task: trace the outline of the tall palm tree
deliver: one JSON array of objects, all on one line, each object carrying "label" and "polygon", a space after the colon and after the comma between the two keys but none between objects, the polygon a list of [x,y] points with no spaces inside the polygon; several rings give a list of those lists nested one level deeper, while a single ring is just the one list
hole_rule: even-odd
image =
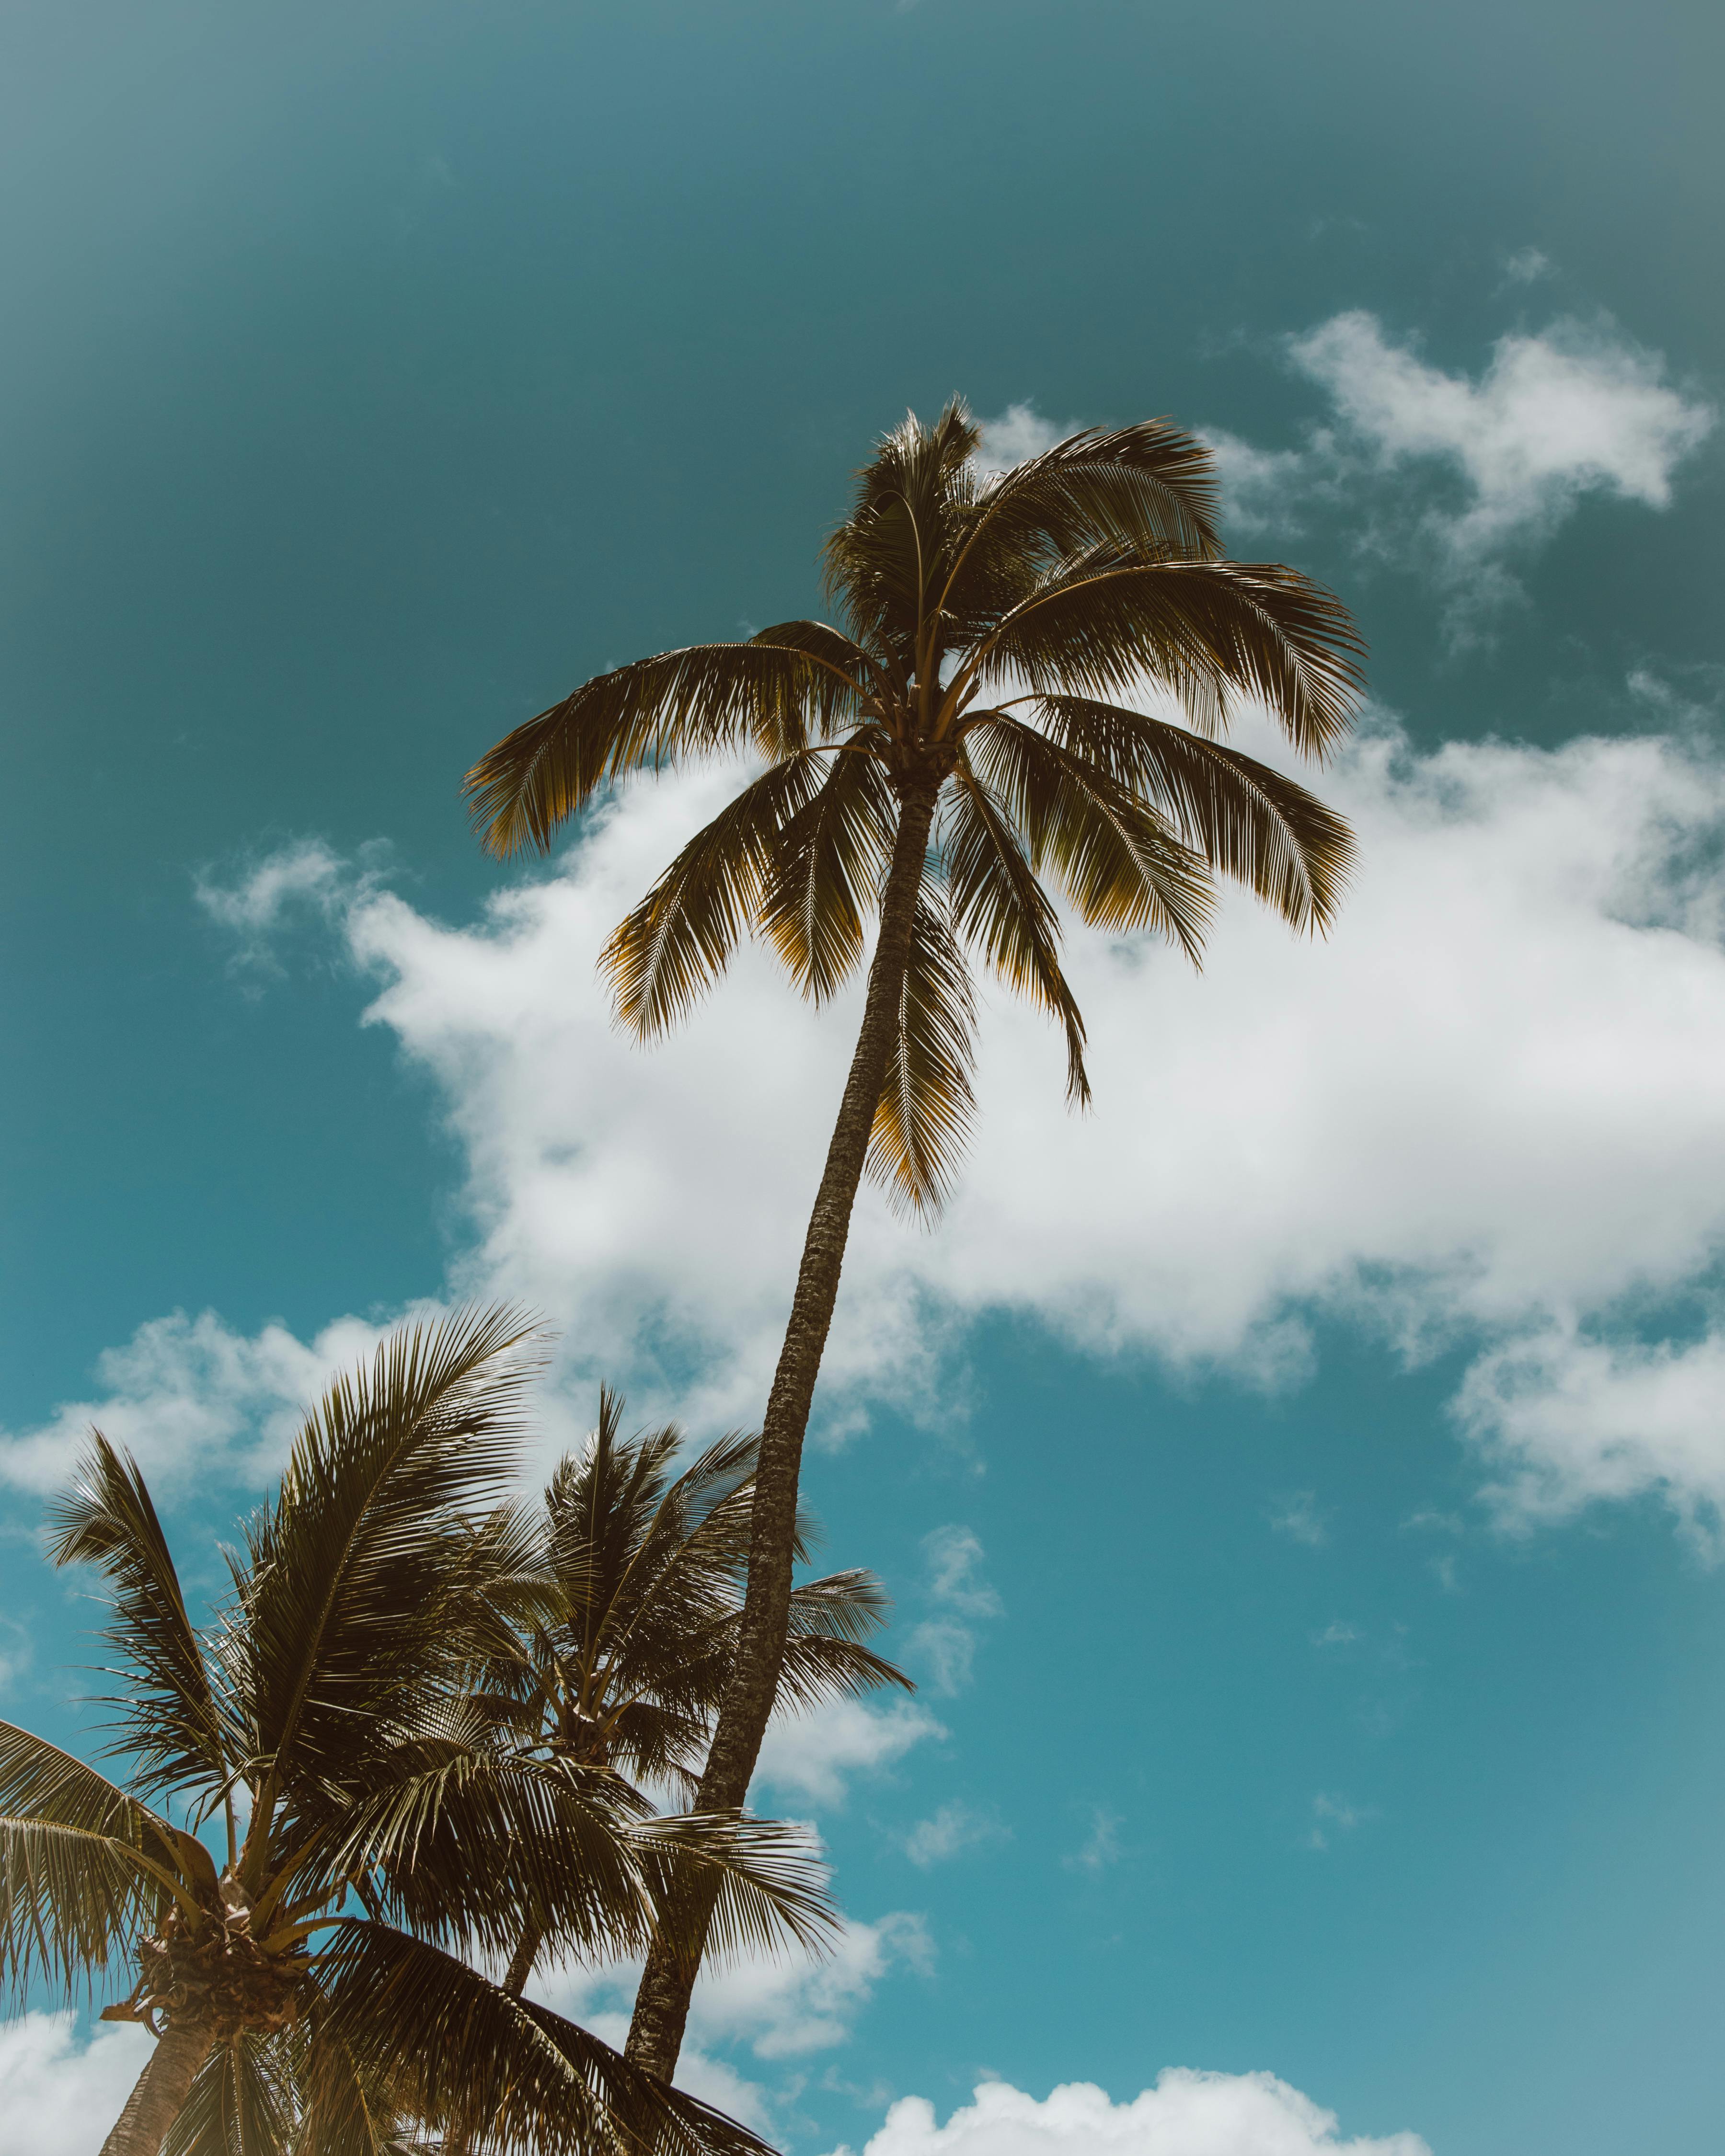
[{"label": "tall palm tree", "polygon": [[[743,1627],[698,1800],[709,1809],[742,1804],[773,1703],[789,1616],[800,1451],[839,1283],[852,1208],[866,1163],[909,1208],[935,1209],[949,1186],[972,1111],[973,959],[1047,1011],[1065,1031],[1070,1099],[1087,1101],[1084,1021],[1060,963],[1060,923],[1046,875],[1082,921],[1112,932],[1160,932],[1197,961],[1219,874],[1239,880],[1298,929],[1328,921],[1352,852],[1346,825],[1300,785],[1224,743],[1236,708],[1261,706],[1298,752],[1321,762],[1352,723],[1363,649],[1341,602],[1291,568],[1224,559],[1219,536],[1214,463],[1201,442],[1163,421],[1078,434],[1001,474],[978,469],[979,431],[957,401],[930,427],[909,416],[861,470],[853,510],[825,544],[826,585],[841,623],[786,621],[744,642],[694,645],[600,674],[498,742],[466,780],[475,818],[495,853],[548,847],[558,826],[615,781],[696,755],[742,755],[765,766],[685,849],[614,935],[603,954],[622,1022],[644,1040],[661,1032],[722,970],[745,927],[765,940],[812,1000],[829,998],[863,963],[865,911],[880,917],[858,1035],[813,1210],[762,1431]],[[694,1972],[665,1943],[648,1964],[629,2052],[663,2072],[675,2061]]]},{"label": "tall palm tree", "polygon": [[513,1312],[492,1309],[397,1332],[357,1374],[336,1381],[301,1430],[275,1500],[250,1520],[227,1603],[212,1626],[194,1626],[148,1489],[131,1458],[95,1433],[55,1514],[54,1559],[91,1563],[107,1576],[119,1685],[110,1750],[132,1763],[126,1787],[23,1729],[0,1723],[0,1970],[16,1986],[44,1978],[69,1996],[127,1960],[135,1980],[102,2018],[143,2022],[158,2040],[103,2156],[157,2156],[172,2129],[176,2148],[227,2156],[375,2156],[418,2123],[465,2135],[484,2151],[518,2144],[584,2156],[601,2146],[653,2156],[760,2156],[752,2135],[639,2070],[578,2026],[489,1982],[465,1958],[505,1954],[529,1924],[572,1954],[641,1951],[659,1928],[690,1932],[715,1892],[733,1945],[818,1938],[826,1917],[809,1860],[770,1822],[657,1819],[619,1777],[500,1749],[466,1692],[486,1620],[477,1590],[495,1554],[475,1528],[516,1460],[531,1332]]},{"label": "tall palm tree", "polygon": [[[525,1752],[605,1768],[693,1797],[740,1629],[756,1448],[753,1437],[728,1436],[706,1447],[679,1474],[672,1472],[683,1439],[675,1424],[624,1438],[620,1397],[603,1388],[597,1428],[581,1450],[560,1461],[538,1507],[499,1515],[490,1524],[496,1550],[513,1554],[485,1591],[504,1625],[476,1680],[475,1699],[495,1714],[499,1732]],[[885,1621],[888,1601],[872,1573],[851,1568],[794,1586],[778,1702],[795,1711],[888,1684],[913,1689],[902,1673],[862,1643]],[[523,1932],[503,1980],[506,1991],[521,1993],[544,1944],[532,1927]],[[815,1537],[813,1521],[799,1517],[796,1558],[805,1563]]]}]

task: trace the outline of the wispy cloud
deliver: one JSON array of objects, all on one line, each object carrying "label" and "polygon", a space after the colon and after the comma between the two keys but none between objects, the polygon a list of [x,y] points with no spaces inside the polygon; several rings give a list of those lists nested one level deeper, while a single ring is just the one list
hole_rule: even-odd
[{"label": "wispy cloud", "polygon": [[1010,1830],[994,1814],[956,1800],[940,1806],[933,1815],[916,1823],[904,1838],[904,1851],[912,1863],[923,1869],[947,1861],[964,1851],[997,1844],[1010,1839]]},{"label": "wispy cloud", "polygon": [[978,1640],[976,1625],[1002,1616],[1004,1605],[983,1574],[983,1551],[979,1539],[969,1527],[954,1525],[936,1529],[925,1538],[923,1547],[928,1569],[927,1598],[937,1612],[911,1631],[906,1652],[927,1667],[934,1690],[949,1696],[971,1681]]},{"label": "wispy cloud", "polygon": [[1098,1805],[1091,1808],[1089,1832],[1080,1848],[1062,1856],[1060,1861],[1064,1868],[1082,1871],[1095,1878],[1117,1861],[1122,1853],[1118,1830],[1124,1823],[1122,1816]]},{"label": "wispy cloud", "polygon": [[1276,1501],[1266,1515],[1272,1531],[1292,1541],[1315,1548],[1325,1546],[1329,1537],[1326,1516],[1319,1510],[1315,1492],[1307,1490],[1291,1492]]},{"label": "wispy cloud", "polygon": [[[1491,609],[1521,593],[1510,565],[1549,538],[1594,494],[1659,511],[1670,506],[1675,473],[1713,429],[1717,414],[1704,399],[1671,384],[1662,357],[1638,345],[1608,319],[1558,318],[1539,332],[1502,336],[1479,376],[1447,371],[1424,358],[1414,340],[1394,337],[1374,315],[1355,309],[1286,341],[1290,363],[1327,394],[1332,411],[1295,449],[1266,449],[1222,432],[1212,436],[1233,520],[1245,531],[1296,522],[1302,508],[1345,504],[1359,524],[1362,546],[1378,557],[1433,571],[1445,592],[1451,635],[1465,642]],[[1512,258],[1527,283],[1550,267],[1533,249]]]},{"label": "wispy cloud", "polygon": [[1358,1806],[1339,1795],[1321,1793],[1314,1796],[1312,1802],[1312,1822],[1303,1845],[1314,1851],[1327,1851],[1335,1837],[1350,1835],[1363,1824],[1377,1816],[1375,1808]]}]

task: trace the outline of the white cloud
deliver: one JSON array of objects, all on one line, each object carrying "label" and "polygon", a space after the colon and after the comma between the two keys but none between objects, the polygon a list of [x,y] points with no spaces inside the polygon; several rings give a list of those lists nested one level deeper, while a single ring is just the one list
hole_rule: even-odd
[{"label": "white cloud", "polygon": [[1686,1343],[1589,1337],[1573,1324],[1558,1324],[1484,1354],[1468,1372],[1455,1407],[1459,1419],[1502,1471],[1485,1494],[1512,1523],[1567,1514],[1592,1497],[1628,1499],[1660,1492],[1676,1507],[1693,1536],[1709,1553],[1718,1554],[1725,1508],[1725,1329],[1716,1326]]},{"label": "white cloud", "polygon": [[1312,1635],[1312,1644],[1320,1647],[1348,1645],[1358,1643],[1361,1635],[1357,1628],[1343,1620],[1337,1620],[1332,1621],[1321,1631]]},{"label": "white cloud", "polygon": [[997,1843],[1010,1838],[1010,1830],[991,1812],[985,1812],[957,1800],[941,1805],[933,1815],[916,1823],[904,1838],[905,1851],[912,1863],[923,1870],[947,1861],[966,1851]]},{"label": "white cloud", "polygon": [[[711,2066],[716,2046],[737,2046],[767,2062],[798,2059],[847,2043],[856,2020],[881,1981],[896,1969],[926,1976],[934,1968],[935,1948],[921,1915],[893,1911],[871,1922],[845,1919],[832,1953],[824,1958],[747,1959],[722,1968],[705,1967],[691,1999],[690,2028],[697,2049]],[[614,2041],[613,2031],[627,2025],[612,2017],[626,2015],[639,1974],[638,1964],[624,1964],[598,1970],[577,1968],[548,1973],[531,1984],[532,1994]]]},{"label": "white cloud", "polygon": [[[1563,1334],[1609,1337],[1622,1310],[1704,1285],[1725,1235],[1723,762],[1704,747],[1656,737],[1579,740],[1557,750],[1457,742],[1422,756],[1384,724],[1369,730],[1323,783],[1359,832],[1363,860],[1354,891],[1328,941],[1298,942],[1241,900],[1224,906],[1201,979],[1159,947],[1074,935],[1068,970],[1091,1021],[1096,1113],[1063,1114],[1058,1045],[1033,1014],[992,998],[984,1014],[978,1141],[963,1186],[935,1235],[906,1231],[871,1193],[860,1203],[822,1394],[829,1418],[883,1395],[925,1414],[942,1411],[955,1389],[942,1376],[968,1321],[986,1312],[1018,1312],[1102,1355],[1137,1351],[1282,1383],[1307,1369],[1312,1312],[1363,1323],[1414,1355],[1470,1341],[1487,1353]],[[445,928],[385,891],[357,889],[339,916],[352,956],[383,983],[370,1012],[439,1082],[466,1152],[474,1244],[451,1285],[516,1294],[557,1317],[583,1385],[599,1371],[701,1427],[757,1414],[855,1014],[854,998],[813,1015],[752,950],[677,1036],[644,1053],[614,1032],[593,961],[607,929],[732,781],[711,772],[673,777],[631,793],[554,878],[501,892],[476,928]],[[1548,1514],[1639,1481],[1682,1507],[1717,1503],[1725,1435],[1692,1399],[1683,1442],[1634,1429],[1577,1450],[1503,1374],[1526,1363],[1481,1364],[1462,1426],[1535,1473],[1506,1499]]]},{"label": "white cloud", "polygon": [[1101,2088],[1081,2082],[1058,2087],[1041,2102],[1003,2082],[985,2082],[975,2090],[973,2102],[939,2125],[933,2106],[922,2097],[907,2097],[891,2106],[884,2125],[868,2142],[863,2156],[1430,2156],[1426,2143],[1412,2133],[1341,2140],[1336,2116],[1268,2072],[1235,2075],[1169,2069],[1133,2101],[1114,2105]]},{"label": "white cloud", "polygon": [[1310,1548],[1322,1548],[1327,1541],[1327,1524],[1317,1503],[1315,1492],[1302,1490],[1286,1496],[1272,1507],[1267,1516],[1271,1531]]},{"label": "white cloud", "polygon": [[179,1312],[142,1324],[126,1346],[105,1351],[95,1366],[101,1396],[61,1405],[46,1424],[24,1433],[0,1433],[0,1482],[43,1494],[59,1487],[93,1424],[133,1452],[153,1481],[167,1484],[209,1471],[249,1482],[261,1479],[285,1456],[306,1407],[315,1400],[332,1373],[371,1352],[380,1328],[358,1318],[343,1317],[324,1328],[308,1346],[275,1322],[249,1337],[233,1332],[213,1312],[192,1318]]},{"label": "white cloud", "polygon": [[1122,1817],[1100,1806],[1092,1807],[1091,1830],[1081,1847],[1060,1859],[1065,1869],[1081,1871],[1094,1877],[1117,1861],[1121,1853],[1118,1830],[1123,1823]]},{"label": "white cloud", "polygon": [[30,2012],[0,2027],[0,2112],[5,2148],[33,2156],[96,2156],[153,2049],[153,2039],[139,2025],[98,2025],[82,2046],[77,2041],[75,2017],[69,2013]]},{"label": "white cloud", "polygon": [[999,416],[978,422],[981,438],[979,461],[985,472],[1004,470],[1045,451],[1081,429],[1083,423],[1076,420],[1058,425],[1037,413],[1029,401],[1010,403]]},{"label": "white cloud", "polygon": [[919,1624],[908,1636],[906,1656],[927,1668],[933,1689],[948,1697],[964,1688],[972,1680],[977,1643],[975,1622],[993,1620],[1004,1614],[999,1594],[982,1575],[983,1552],[979,1538],[968,1527],[955,1525],[937,1528],[924,1538],[923,1548],[930,1574],[927,1594],[939,1613]]},{"label": "white cloud", "polygon": [[903,1700],[880,1708],[854,1699],[838,1699],[802,1715],[780,1716],[768,1727],[757,1771],[757,1782],[773,1790],[829,1810],[844,1804],[850,1779],[860,1774],[879,1774],[888,1768],[919,1742],[947,1736],[943,1726],[922,1706]]},{"label": "white cloud", "polygon": [[1502,265],[1506,279],[1515,284],[1531,284],[1556,275],[1556,264],[1537,247],[1527,245],[1503,257]]},{"label": "white cloud", "polygon": [[[1670,385],[1662,358],[1631,341],[1609,321],[1557,320],[1539,333],[1507,333],[1479,377],[1445,372],[1422,358],[1414,342],[1394,339],[1374,315],[1355,309],[1287,341],[1292,363],[1329,394],[1334,415],[1294,450],[1267,451],[1222,432],[1210,434],[1232,517],[1244,531],[1285,522],[1306,502],[1347,500],[1358,514],[1368,548],[1391,558],[1430,564],[1450,589],[1451,631],[1461,634],[1480,609],[1517,591],[1505,561],[1554,532],[1588,494],[1599,493],[1659,511],[1670,504],[1674,472],[1712,430],[1717,415],[1708,404]],[[1544,259],[1527,250],[1512,259],[1535,275]]]}]

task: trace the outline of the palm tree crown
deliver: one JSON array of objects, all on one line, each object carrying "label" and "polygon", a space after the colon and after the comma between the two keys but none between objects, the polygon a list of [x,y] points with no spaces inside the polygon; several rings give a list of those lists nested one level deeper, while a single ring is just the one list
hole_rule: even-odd
[{"label": "palm tree crown", "polygon": [[489,1982],[468,1959],[504,1955],[528,1924],[570,1954],[634,1953],[714,1900],[733,1943],[819,1937],[824,1912],[808,1858],[767,1822],[658,1819],[619,1776],[500,1748],[468,1690],[490,1621],[483,1592],[497,1553],[483,1522],[516,1459],[531,1332],[512,1312],[491,1310],[394,1335],[368,1368],[336,1383],[303,1428],[275,1500],[253,1518],[214,1626],[194,1627],[147,1486],[131,1458],[96,1433],[55,1516],[55,1559],[92,1563],[108,1578],[120,1689],[111,1750],[132,1765],[126,1787],[21,1728],[0,1723],[1,1974],[17,1985],[43,1978],[69,1995],[120,1962],[133,1979],[103,2017],[145,2022],[158,2044],[105,2148],[110,2156],[375,2156],[419,2121],[499,2150],[529,2132],[544,2150],[629,2149],[634,2156],[760,2156],[753,2136],[639,2071],[578,2026]]},{"label": "palm tree crown", "polygon": [[[1260,707],[1299,754],[1322,761],[1347,731],[1360,689],[1361,643],[1341,602],[1290,567],[1230,562],[1220,551],[1213,462],[1201,442],[1163,421],[1078,434],[1001,474],[979,469],[979,431],[957,401],[930,427],[908,416],[860,473],[853,511],[826,542],[826,583],[839,622],[786,621],[744,642],[691,645],[599,675],[497,743],[467,777],[472,812],[494,852],[549,845],[560,824],[618,780],[701,754],[745,755],[764,767],[680,852],[603,952],[620,1020],[644,1039],[665,1028],[724,968],[745,930],[768,942],[809,998],[829,998],[863,963],[865,914],[879,914],[860,1024],[805,1239],[783,1344],[762,1424],[743,1619],[699,1795],[707,1809],[742,1804],[775,1701],[789,1631],[800,1457],[861,1175],[869,1168],[902,1205],[931,1214],[949,1190],[972,1116],[975,963],[1044,1008],[1064,1029],[1070,1098],[1087,1101],[1084,1021],[1061,967],[1060,897],[1082,921],[1116,932],[1158,932],[1197,960],[1219,875],[1236,879],[1301,930],[1329,921],[1353,852],[1345,824],[1301,786],[1225,743],[1237,711]],[[675,2062],[697,1962],[661,1938],[643,1976],[629,2052],[665,2074]]]},{"label": "palm tree crown", "polygon": [[[737,1645],[749,1531],[757,1440],[733,1435],[703,1448],[680,1473],[673,1471],[684,1440],[675,1424],[624,1438],[621,1399],[602,1389],[598,1425],[583,1448],[559,1462],[538,1506],[497,1514],[488,1527],[495,1552],[511,1553],[506,1569],[490,1566],[485,1597],[504,1623],[475,1679],[475,1702],[495,1717],[499,1735],[526,1753],[603,1768],[692,1798]],[[873,1574],[852,1568],[801,1584],[793,1590],[791,1635],[779,1682],[781,1704],[795,1710],[891,1683],[911,1690],[910,1680],[862,1642],[886,1620],[888,1601]],[[518,1941],[504,1987],[518,1994],[527,1980],[544,1941],[531,1929]],[[796,1557],[805,1563],[814,1543],[814,1523],[804,1517]]]},{"label": "palm tree crown", "polygon": [[[932,428],[908,418],[861,472],[854,511],[827,542],[826,583],[845,625],[788,621],[742,642],[689,647],[600,675],[498,743],[469,777],[473,809],[494,851],[547,845],[558,825],[614,780],[698,754],[744,751],[768,766],[683,851],[614,935],[604,954],[622,1019],[644,1037],[665,1027],[723,968],[745,927],[764,937],[811,998],[829,998],[861,963],[865,911],[881,897],[902,824],[921,836],[910,952],[888,1076],[875,1111],[870,1167],[914,1207],[936,1206],[948,1187],[970,1112],[974,957],[1064,1027],[1070,1096],[1087,1099],[1084,1023],[1060,964],[1060,922],[1046,877],[1085,922],[1117,932],[1155,930],[1199,956],[1217,873],[1240,879],[1298,928],[1327,924],[1352,853],[1346,826],[1306,789],[1221,739],[1239,705],[1262,705],[1300,752],[1322,759],[1351,722],[1360,645],[1340,602],[1294,570],[1222,557],[1210,456],[1195,439],[1163,422],[1078,434],[1004,474],[978,470],[978,430],[956,402]],[[1179,711],[1183,725],[1131,707],[1148,690]]]}]

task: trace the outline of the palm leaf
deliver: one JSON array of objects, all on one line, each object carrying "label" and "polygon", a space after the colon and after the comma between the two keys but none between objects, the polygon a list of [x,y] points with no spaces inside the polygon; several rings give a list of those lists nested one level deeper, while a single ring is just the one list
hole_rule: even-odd
[{"label": "palm leaf", "polygon": [[754,750],[772,761],[798,753],[841,716],[859,710],[864,689],[814,651],[751,642],[701,645],[665,653],[593,678],[501,740],[469,773],[464,785],[473,819],[491,851],[503,856],[528,847],[547,849],[558,824],[586,804],[601,787],[639,769],[662,769],[685,755]]},{"label": "palm leaf", "polygon": [[1170,833],[1137,793],[1098,765],[1000,711],[978,715],[966,723],[965,749],[971,769],[1024,835],[1033,869],[1052,864],[1073,903],[1088,924],[1120,932],[1149,931],[1173,938],[1196,964],[1214,899],[1205,863]]},{"label": "palm leaf", "polygon": [[899,1209],[931,1215],[939,1211],[951,1189],[975,1106],[969,1075],[974,1066],[974,1001],[967,968],[952,932],[944,896],[925,887],[916,907],[893,1047],[871,1131],[868,1169]]},{"label": "palm leaf", "polygon": [[[267,1789],[286,1794],[300,1822],[326,1815],[332,1788],[350,1774],[369,1727],[386,1728],[415,1686],[443,1683],[470,1644],[463,1633],[473,1602],[465,1563],[473,1537],[456,1532],[455,1517],[495,1494],[512,1466],[522,1431],[521,1400],[535,1366],[524,1351],[536,1335],[518,1312],[499,1307],[464,1311],[435,1325],[402,1327],[380,1347],[371,1367],[334,1383],[297,1439],[275,1505],[253,1523],[239,1600],[223,1638],[223,1666],[247,1717],[249,1754],[267,1763]],[[269,1820],[270,1804],[261,1804],[254,1820]],[[254,1868],[261,1854],[249,1840],[249,1860]]]},{"label": "palm leaf", "polygon": [[943,803],[941,844],[955,927],[963,938],[978,946],[1007,984],[1059,1019],[1067,1044],[1067,1098],[1080,1106],[1087,1105],[1091,1091],[1083,1059],[1085,1023],[1060,967],[1056,917],[1004,810],[977,778],[961,748],[953,789]]},{"label": "palm leaf", "polygon": [[814,797],[784,827],[767,864],[762,921],[766,933],[802,992],[817,1004],[830,998],[855,972],[862,957],[864,906],[874,900],[891,856],[898,811],[877,756],[858,737],[834,756],[832,768]]},{"label": "palm leaf", "polygon": [[136,1935],[156,1917],[179,1885],[191,1850],[201,1856],[213,1887],[214,1866],[193,1840],[94,1770],[47,1742],[8,1723],[0,1723],[0,1863],[3,1863],[4,1901],[0,1908],[0,1979],[18,1989],[41,1974],[69,1994],[90,1972],[126,1958]]},{"label": "palm leaf", "polygon": [[1295,781],[1241,752],[1140,713],[1080,698],[1037,699],[1037,713],[1055,742],[1106,768],[1113,778],[1149,800],[1217,871],[1242,882],[1297,929],[1328,926],[1356,852],[1345,821]]},{"label": "palm leaf", "polygon": [[775,841],[818,788],[821,768],[813,752],[800,752],[781,762],[749,785],[687,844],[640,904],[615,930],[601,955],[600,966],[612,983],[618,1019],[641,1038],[662,1033],[724,971],[740,935],[752,924],[762,900]]},{"label": "palm leaf", "polygon": [[357,2081],[390,2086],[413,2113],[444,2128],[447,2138],[468,2138],[480,2156],[530,2145],[542,2156],[771,2156],[754,2134],[691,2097],[644,2073],[586,2030],[537,2004],[513,1995],[437,1948],[369,1920],[343,1919],[321,1958],[327,2036],[352,2060]]}]

